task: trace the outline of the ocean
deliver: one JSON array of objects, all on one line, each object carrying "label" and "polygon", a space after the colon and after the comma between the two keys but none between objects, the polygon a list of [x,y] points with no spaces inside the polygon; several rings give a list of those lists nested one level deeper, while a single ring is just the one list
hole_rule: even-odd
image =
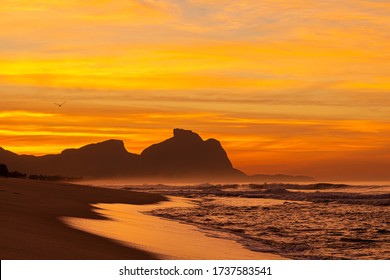
[{"label": "ocean", "polygon": [[156,193],[187,198],[193,205],[189,207],[174,207],[147,211],[146,214],[177,221],[195,226],[208,232],[214,232],[217,237],[233,239],[252,251],[274,253],[290,259],[390,259],[390,185],[363,185],[329,184],[320,183],[318,184],[232,184],[228,185],[214,184],[172,186],[162,185],[142,185],[122,186],[122,189]]}]

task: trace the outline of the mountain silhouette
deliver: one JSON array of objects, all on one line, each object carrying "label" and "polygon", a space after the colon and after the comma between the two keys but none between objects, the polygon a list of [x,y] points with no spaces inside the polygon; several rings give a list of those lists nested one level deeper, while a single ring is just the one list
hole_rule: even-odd
[{"label": "mountain silhouette", "polygon": [[90,144],[78,149],[68,149],[63,151],[59,154],[42,156],[18,155],[0,148],[0,161],[5,163],[12,170],[16,170],[31,174],[57,175],[73,177],[83,177],[92,178],[105,177],[128,176],[136,174],[136,170],[138,155],[127,152],[122,141],[116,140],[108,140],[100,143]]},{"label": "mountain silhouette", "polygon": [[174,129],[173,137],[162,142],[148,147],[139,155],[127,152],[122,140],[109,140],[94,144],[90,144],[77,149],[67,149],[58,154],[41,156],[19,155],[0,148],[0,162],[7,164],[9,170],[16,170],[30,174],[60,175],[65,176],[91,178],[130,177],[156,177],[183,178],[198,177],[203,178],[245,176],[242,172],[234,169],[220,142],[214,139],[203,140],[198,134],[188,130]]},{"label": "mountain silhouette", "polygon": [[[267,179],[267,181],[278,181],[279,177],[285,181],[292,180],[296,177],[285,175],[269,175],[249,176],[234,168],[220,142],[215,139],[204,140],[196,133],[189,130],[179,129],[174,129],[172,137],[158,144],[154,144],[142,151],[140,155],[130,153],[126,150],[123,141],[113,139],[98,143],[87,145],[77,149],[67,149],[58,154],[40,156],[22,155],[15,154],[0,147],[0,163],[6,164],[9,170],[15,170],[29,174],[59,175],[69,177],[79,177],[95,179],[102,178],[135,178],[150,179],[154,178],[210,180],[219,179],[226,181],[247,181]],[[311,177],[298,177],[303,181]]]},{"label": "mountain silhouette", "polygon": [[213,139],[209,139],[205,141],[197,134],[188,130],[178,129],[174,129],[174,133],[173,137],[162,142],[151,146],[147,148],[141,153],[140,158],[143,166],[153,175],[161,176],[170,175],[176,176],[180,174],[189,177],[209,174],[215,176],[238,176],[244,174],[233,167],[225,151],[218,140]]}]

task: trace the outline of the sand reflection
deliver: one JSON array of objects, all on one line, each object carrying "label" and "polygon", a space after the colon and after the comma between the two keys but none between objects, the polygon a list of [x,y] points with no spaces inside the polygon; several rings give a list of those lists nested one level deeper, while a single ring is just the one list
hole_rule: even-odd
[{"label": "sand reflection", "polygon": [[244,248],[238,243],[232,240],[217,238],[200,231],[194,226],[189,225],[144,214],[142,212],[171,207],[192,207],[191,203],[184,198],[170,197],[170,201],[155,204],[145,205],[113,204],[95,204],[96,212],[110,219],[108,220],[99,220],[67,217],[63,217],[62,220],[72,227],[115,240],[125,245],[140,248],[157,254],[164,259],[282,259],[282,257],[274,254],[254,252]]}]

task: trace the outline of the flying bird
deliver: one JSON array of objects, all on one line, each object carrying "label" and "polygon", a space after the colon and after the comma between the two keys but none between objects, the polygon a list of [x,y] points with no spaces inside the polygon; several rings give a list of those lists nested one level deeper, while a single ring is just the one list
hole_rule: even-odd
[{"label": "flying bird", "polygon": [[63,102],[63,103],[58,104],[60,103],[53,103],[56,105],[60,107],[62,107],[62,105],[63,105],[67,102]]}]

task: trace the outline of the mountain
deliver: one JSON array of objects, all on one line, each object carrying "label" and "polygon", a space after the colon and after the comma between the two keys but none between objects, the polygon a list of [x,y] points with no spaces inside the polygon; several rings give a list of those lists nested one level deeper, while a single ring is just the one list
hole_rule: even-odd
[{"label": "mountain", "polygon": [[178,129],[174,129],[173,133],[173,137],[162,142],[151,146],[145,149],[140,156],[142,164],[146,169],[149,174],[160,176],[171,175],[176,176],[180,174],[186,177],[196,177],[202,175],[213,175],[213,177],[232,176],[240,176],[244,173],[234,169],[225,151],[218,140],[213,139],[209,139],[205,141],[197,134],[188,130]]},{"label": "mountain", "polygon": [[162,142],[148,147],[139,155],[128,152],[125,148],[123,141],[117,140],[110,140],[94,144],[87,145],[78,149],[68,149],[56,154],[42,156],[18,155],[0,147],[0,162],[6,164],[10,170],[17,170],[24,173],[31,174],[59,175],[63,176],[91,178],[134,177],[144,178],[157,177],[180,178],[217,178],[245,176],[242,172],[234,169],[220,142],[214,139],[203,140],[198,134],[188,130],[174,129],[173,137]]},{"label": "mountain", "polygon": [[127,152],[122,141],[116,140],[110,140],[99,143],[87,145],[78,149],[70,149],[64,150],[61,154],[40,156],[22,155],[18,155],[0,148],[0,161],[5,163],[10,170],[17,170],[24,173],[33,174],[58,175],[73,177],[108,177],[136,175],[136,168],[139,155],[133,154]]},{"label": "mountain", "polygon": [[8,169],[30,174],[59,175],[67,177],[100,178],[123,178],[160,179],[164,178],[185,180],[189,179],[204,180],[220,180],[229,181],[233,180],[238,182],[305,181],[311,177],[297,177],[285,175],[259,175],[249,176],[234,168],[220,142],[215,139],[204,140],[196,133],[189,130],[179,129],[174,129],[172,137],[160,143],[152,145],[144,150],[140,155],[129,153],[126,149],[122,140],[109,140],[84,146],[78,149],[67,149],[58,154],[54,154],[42,156],[22,155],[15,154],[0,147],[0,162],[7,165]]}]

